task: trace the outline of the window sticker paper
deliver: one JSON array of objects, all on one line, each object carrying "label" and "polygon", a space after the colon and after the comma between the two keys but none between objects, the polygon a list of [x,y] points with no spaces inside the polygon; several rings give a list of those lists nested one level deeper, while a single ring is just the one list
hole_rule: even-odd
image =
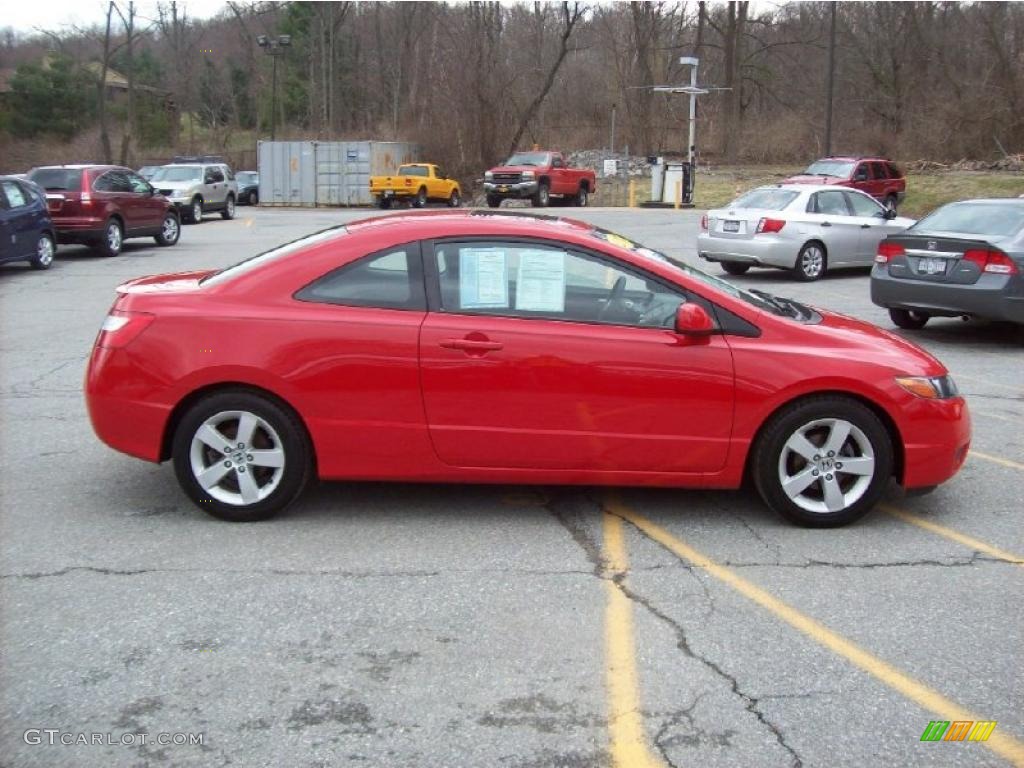
[{"label": "window sticker paper", "polygon": [[506,254],[504,250],[492,248],[463,248],[459,250],[460,264],[460,305],[462,309],[475,308],[500,308],[509,306],[508,295],[508,275]]},{"label": "window sticker paper", "polygon": [[566,286],[565,253],[548,250],[522,250],[519,256],[516,296],[516,310],[560,313],[564,312]]}]

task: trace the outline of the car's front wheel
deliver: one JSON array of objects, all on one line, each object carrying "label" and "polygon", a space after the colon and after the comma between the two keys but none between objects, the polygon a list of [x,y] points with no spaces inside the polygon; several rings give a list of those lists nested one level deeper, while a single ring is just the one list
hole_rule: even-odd
[{"label": "car's front wheel", "polygon": [[499,208],[502,202],[502,198],[497,196],[492,196],[488,195],[486,199],[487,205],[491,208]]},{"label": "car's front wheel", "polygon": [[731,275],[743,275],[750,269],[750,265],[746,263],[725,261],[721,263],[722,270]]},{"label": "car's front wheel", "polygon": [[901,329],[916,330],[923,328],[928,321],[930,316],[926,313],[917,311],[893,308],[888,310],[892,322]]},{"label": "car's front wheel", "polygon": [[889,433],[876,414],[866,406],[850,398],[823,395],[804,399],[784,408],[767,423],[758,438],[752,456],[751,473],[760,494],[768,505],[791,522],[808,527],[836,527],[855,521],[871,510],[882,496],[892,474],[894,450]]},{"label": "car's front wheel", "polygon": [[197,197],[192,200],[190,205],[188,217],[189,221],[194,224],[201,223],[203,214],[203,202],[201,198]]},{"label": "car's front wheel", "polygon": [[55,252],[55,247],[53,237],[48,233],[40,233],[37,243],[34,255],[29,262],[32,268],[40,270],[48,269],[52,265]]},{"label": "car's front wheel", "polygon": [[550,200],[550,192],[548,184],[545,182],[541,182],[538,187],[537,191],[532,199],[532,203],[533,207],[548,207]]},{"label": "car's front wheel", "polygon": [[228,195],[228,196],[225,202],[225,207],[221,210],[221,215],[224,220],[232,220],[235,216],[235,199],[233,195]]},{"label": "car's front wheel", "polygon": [[157,244],[164,247],[175,245],[178,241],[180,236],[180,222],[178,218],[172,211],[168,211],[165,215],[161,226],[161,230],[154,238]]},{"label": "car's front wheel", "polygon": [[305,431],[294,414],[269,398],[243,390],[231,390],[208,396],[191,407],[178,424],[173,440],[173,461],[179,484],[196,505],[215,517],[234,522],[249,522],[266,519],[285,509],[300,495],[310,476],[311,453]]}]

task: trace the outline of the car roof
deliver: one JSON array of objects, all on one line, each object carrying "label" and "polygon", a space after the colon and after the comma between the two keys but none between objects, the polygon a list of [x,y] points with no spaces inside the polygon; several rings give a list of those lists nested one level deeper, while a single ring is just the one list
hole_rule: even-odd
[{"label": "car roof", "polygon": [[848,162],[867,161],[892,162],[885,158],[874,156],[854,156],[831,156],[820,158],[814,162],[828,161],[829,160]]},{"label": "car roof", "polygon": [[562,216],[528,214],[511,211],[499,211],[467,209],[465,210],[445,210],[410,212],[368,218],[350,222],[344,225],[346,230],[353,233],[365,230],[412,224],[433,225],[439,226],[458,224],[483,224],[490,223],[513,227],[520,225],[524,227],[539,227],[550,230],[552,234],[565,233],[567,229],[580,233],[594,231],[597,227],[582,221]]},{"label": "car roof", "polygon": [[62,165],[53,165],[37,166],[32,170],[39,170],[62,169],[75,170],[124,168],[124,166],[109,164],[66,164]]},{"label": "car roof", "polygon": [[779,184],[768,184],[760,186],[747,191],[753,191],[756,189],[780,189],[797,192],[806,193],[812,193],[820,191],[837,191],[856,192],[862,194],[866,194],[858,190],[848,187],[826,184],[777,183]]},{"label": "car roof", "polygon": [[970,203],[972,204],[993,205],[1011,203],[1024,206],[1024,198],[1016,197],[996,197],[992,198],[974,198],[954,201],[950,201],[947,205]]}]

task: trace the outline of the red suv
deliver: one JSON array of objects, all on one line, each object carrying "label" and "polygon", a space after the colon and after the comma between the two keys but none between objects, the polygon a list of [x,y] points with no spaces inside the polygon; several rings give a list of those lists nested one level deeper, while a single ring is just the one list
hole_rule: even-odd
[{"label": "red suv", "polygon": [[177,242],[180,234],[180,222],[177,212],[169,200],[156,192],[146,180],[128,168],[105,165],[67,165],[34,168],[27,177],[45,191],[48,208],[59,242],[90,245],[109,257],[119,255],[125,238],[152,236],[158,245],[171,246]]},{"label": "red suv", "polygon": [[872,196],[894,211],[905,196],[906,181],[902,173],[896,166],[886,159],[869,157],[829,157],[815,161],[803,173],[786,179],[783,183],[799,183],[832,184],[855,188]]}]

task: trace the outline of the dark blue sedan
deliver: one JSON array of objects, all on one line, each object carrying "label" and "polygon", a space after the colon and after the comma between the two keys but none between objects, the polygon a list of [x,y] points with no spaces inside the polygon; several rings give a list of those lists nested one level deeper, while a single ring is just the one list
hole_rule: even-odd
[{"label": "dark blue sedan", "polygon": [[16,261],[28,261],[34,269],[48,269],[53,262],[55,251],[55,240],[54,229],[48,212],[45,193],[32,183],[25,180],[7,176],[0,176],[0,263]]}]

